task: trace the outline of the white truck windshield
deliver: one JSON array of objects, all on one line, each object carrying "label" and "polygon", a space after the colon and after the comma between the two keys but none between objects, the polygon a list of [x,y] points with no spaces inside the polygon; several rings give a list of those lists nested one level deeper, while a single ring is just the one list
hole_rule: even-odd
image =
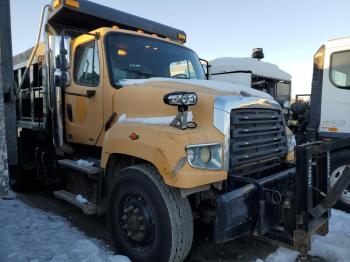
[{"label": "white truck windshield", "polygon": [[177,78],[186,79],[205,79],[204,71],[196,54],[191,50],[181,46],[155,39],[135,35],[131,35],[120,33],[114,33],[107,36],[106,44],[108,61],[111,77],[111,81],[115,84],[124,79],[145,79],[153,77]]}]

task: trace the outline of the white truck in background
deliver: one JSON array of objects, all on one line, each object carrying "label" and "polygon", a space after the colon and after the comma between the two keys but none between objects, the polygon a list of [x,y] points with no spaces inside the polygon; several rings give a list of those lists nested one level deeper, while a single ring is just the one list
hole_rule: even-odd
[{"label": "white truck in background", "polygon": [[[290,106],[291,96],[291,76],[276,65],[261,61],[264,56],[262,49],[258,48],[253,50],[252,57],[239,58],[231,57],[218,58],[208,62],[205,69],[208,79],[246,85],[251,85],[252,87],[270,94],[282,105],[288,125],[294,133],[299,144],[308,141],[317,141],[318,139],[328,141],[334,141],[341,138],[350,137],[350,37],[347,37],[330,40],[320,47],[314,57],[314,65],[312,85],[312,91],[310,97],[310,103],[296,98],[296,101]],[[341,147],[332,154],[331,161],[331,171],[330,184],[331,188],[335,184],[346,165],[350,163],[350,147]],[[338,205],[342,209],[350,211],[350,188],[344,191],[339,200]]]},{"label": "white truck in background", "polygon": [[280,69],[277,65],[261,61],[264,57],[263,49],[259,48],[253,49],[252,57],[227,57],[217,58],[209,62],[206,70],[208,79],[229,82],[236,84],[248,85],[255,89],[268,93],[284,107],[289,108],[291,97],[291,75],[288,73]]},{"label": "white truck in background", "polygon": [[[328,141],[335,141],[343,138],[350,137],[350,37],[344,37],[330,40],[320,47],[314,56],[314,64],[312,84],[309,122],[307,126],[307,141],[315,141],[318,139]],[[330,186],[332,187],[338,179],[340,173],[350,161],[350,147],[345,147],[339,149],[332,154],[331,163],[331,169]],[[346,210],[350,211],[350,188],[344,192],[340,198],[340,207]]]}]

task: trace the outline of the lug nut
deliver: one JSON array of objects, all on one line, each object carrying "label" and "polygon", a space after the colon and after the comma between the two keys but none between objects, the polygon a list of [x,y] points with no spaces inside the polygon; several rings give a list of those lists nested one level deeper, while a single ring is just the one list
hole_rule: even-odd
[{"label": "lug nut", "polygon": [[139,208],[136,208],[132,211],[135,213],[139,213]]},{"label": "lug nut", "polygon": [[140,232],[141,231],[145,231],[145,229],[146,229],[144,225],[143,225],[139,227]]},{"label": "lug nut", "polygon": [[138,221],[143,221],[144,219],[144,217],[142,216],[140,216],[138,217],[137,218]]},{"label": "lug nut", "polygon": [[126,220],[127,219],[127,215],[123,215],[122,218],[122,220]]}]

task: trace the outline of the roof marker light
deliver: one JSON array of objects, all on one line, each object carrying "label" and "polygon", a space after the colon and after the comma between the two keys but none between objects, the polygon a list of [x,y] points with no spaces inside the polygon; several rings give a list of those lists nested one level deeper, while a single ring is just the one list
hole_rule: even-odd
[{"label": "roof marker light", "polygon": [[178,34],[177,36],[178,40],[182,41],[180,42],[185,42],[186,40],[186,35],[184,34]]},{"label": "roof marker light", "polygon": [[65,0],[65,4],[70,7],[77,8],[81,7],[80,6],[80,3],[76,0]]},{"label": "roof marker light", "polygon": [[127,55],[127,51],[122,49],[119,49],[117,53],[118,53],[119,56],[126,56]]},{"label": "roof marker light", "polygon": [[61,1],[59,0],[55,0],[53,4],[53,6],[56,10],[61,4]]}]

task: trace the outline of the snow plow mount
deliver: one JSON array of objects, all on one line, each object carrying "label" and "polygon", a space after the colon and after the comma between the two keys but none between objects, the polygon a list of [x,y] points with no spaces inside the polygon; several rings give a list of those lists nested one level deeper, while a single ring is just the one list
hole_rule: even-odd
[{"label": "snow plow mount", "polygon": [[350,139],[346,138],[334,143],[320,142],[308,143],[295,147],[296,164],[286,164],[276,172],[263,177],[249,177],[229,174],[230,185],[234,185],[233,190],[219,196],[217,200],[216,219],[214,233],[214,238],[217,243],[223,243],[243,235],[249,235],[267,242],[288,247],[299,252],[302,257],[306,257],[308,252],[311,248],[311,238],[312,234],[326,235],[328,231],[328,221],[331,215],[330,209],[336,202],[339,196],[350,183],[350,165],[345,169],[335,186],[330,191],[328,183],[330,170],[330,156],[331,152],[350,144]]}]

